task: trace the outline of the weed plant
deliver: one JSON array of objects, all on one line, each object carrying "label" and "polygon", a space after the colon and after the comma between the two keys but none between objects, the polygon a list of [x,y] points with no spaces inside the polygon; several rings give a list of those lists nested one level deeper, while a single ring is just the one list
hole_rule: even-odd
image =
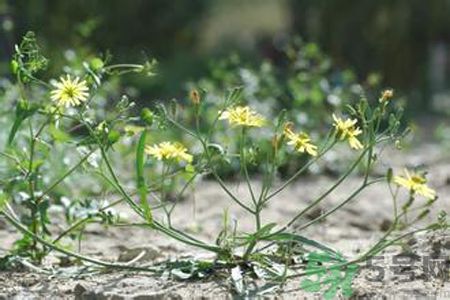
[{"label": "weed plant", "polygon": [[[190,106],[193,113],[186,114],[177,102],[161,104],[152,109],[143,108],[139,116],[133,116],[134,103],[124,96],[106,111],[96,101],[104,82],[110,77],[131,72],[154,75],[154,63],[134,64],[113,64],[99,58],[83,64],[83,68],[65,70],[59,79],[48,82],[38,78],[49,62],[41,53],[33,34],[29,32],[17,48],[11,64],[16,83],[10,87],[15,99],[15,113],[11,114],[11,106],[2,105],[3,126],[10,129],[6,136],[3,132],[4,147],[1,153],[0,215],[23,235],[1,263],[4,268],[18,262],[36,268],[50,252],[56,251],[83,264],[102,268],[149,272],[154,275],[168,273],[176,279],[202,278],[220,273],[228,275],[237,294],[252,295],[250,281],[256,278],[264,279],[268,284],[253,293],[259,294],[270,292],[296,277],[302,277],[301,288],[311,292],[322,292],[329,300],[339,292],[348,297],[352,294],[351,284],[361,264],[391,246],[419,232],[449,229],[444,211],[433,224],[411,227],[426,217],[437,198],[435,191],[428,186],[424,173],[414,170],[396,174],[389,168],[383,176],[372,175],[372,170],[379,161],[378,150],[385,146],[398,144],[406,132],[401,125],[401,110],[395,104],[393,90],[384,90],[375,102],[364,98],[355,104],[346,106],[345,111],[328,115],[327,133],[320,140],[305,130],[300,131],[291,118],[293,114],[282,110],[277,116],[266,117],[242,102],[242,88],[234,88],[213,104],[204,102],[205,94],[194,89],[190,93]],[[83,255],[77,250],[61,243],[65,237],[80,238],[84,227],[93,222],[115,225],[145,228],[186,245],[214,254],[214,260],[197,259],[173,261],[151,266],[140,265],[134,261],[123,263],[104,261]],[[375,185],[387,185],[391,191],[393,212],[391,225],[375,244],[354,257],[345,257],[339,250],[304,235],[305,230],[312,226],[323,226],[320,222],[349,204],[367,188]],[[240,229],[239,224],[232,225],[225,213],[222,230],[214,241],[206,241],[176,227],[172,220],[177,211],[177,205],[197,179],[211,177],[228,198],[254,220],[254,230],[247,232]],[[354,153],[354,158],[334,183],[305,207],[278,223],[267,222],[261,215],[271,201],[280,201],[277,196],[338,145],[347,147],[347,151]],[[352,190],[338,204],[305,223],[300,223],[304,216],[326,200],[358,167],[363,170],[359,186]],[[134,184],[124,183],[119,162],[111,158],[116,147],[133,147]],[[239,166],[239,176],[248,191],[248,198],[239,197],[220,173],[224,163]],[[305,162],[279,184],[277,171],[286,161],[285,151],[306,157]],[[65,207],[67,227],[61,230],[52,230],[51,208],[59,204]],[[133,221],[121,220],[110,210],[120,203],[126,203],[134,214]],[[248,168],[256,163],[262,187],[255,186]],[[263,158],[255,160],[254,139],[267,148]],[[84,187],[76,182],[88,174],[99,183]],[[220,138],[228,134],[237,136],[237,147],[232,147]],[[106,198],[117,195],[117,200],[102,203],[91,199]],[[178,135],[160,134],[168,128],[178,131]],[[401,187],[410,192],[407,199],[402,199]],[[62,159],[70,163],[70,167],[57,161]],[[183,136],[183,143],[173,136]],[[65,185],[73,179],[75,184]]]}]

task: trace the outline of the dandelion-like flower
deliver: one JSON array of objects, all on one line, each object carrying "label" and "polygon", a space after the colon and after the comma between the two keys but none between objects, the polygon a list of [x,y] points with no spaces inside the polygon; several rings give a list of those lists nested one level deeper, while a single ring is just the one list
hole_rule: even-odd
[{"label": "dandelion-like flower", "polygon": [[355,119],[349,119],[343,120],[337,117],[333,113],[334,126],[338,135],[341,140],[345,140],[346,139],[349,143],[350,147],[357,150],[363,148],[363,146],[356,136],[360,135],[362,132],[362,130],[356,126],[357,120]]},{"label": "dandelion-like flower", "polygon": [[251,109],[250,107],[246,106],[238,106],[234,107],[231,107],[222,112],[219,112],[219,119],[224,120],[228,120],[231,125],[235,126],[258,127],[262,127],[266,121],[264,117]]},{"label": "dandelion-like flower", "polygon": [[145,148],[145,151],[147,154],[152,156],[159,160],[170,160],[185,161],[189,163],[192,162],[193,158],[192,154],[187,153],[187,149],[183,145],[179,143],[167,142],[163,142],[151,146],[147,145]]},{"label": "dandelion-like flower", "polygon": [[436,196],[436,191],[427,186],[427,182],[426,178],[420,175],[415,173],[411,174],[406,169],[404,170],[405,176],[394,176],[394,181],[398,186],[402,186],[408,189],[413,194],[418,194],[423,196],[429,199],[434,199]]},{"label": "dandelion-like flower", "polygon": [[291,126],[285,126],[284,130],[284,134],[288,140],[287,144],[293,146],[296,151],[303,153],[307,153],[312,156],[317,156],[317,146],[311,143],[311,139],[310,139],[309,135],[303,132],[298,133],[294,133],[290,127]]},{"label": "dandelion-like flower", "polygon": [[55,88],[51,92],[51,100],[56,102],[57,106],[73,107],[79,105],[83,102],[87,101],[89,95],[88,90],[89,90],[86,81],[80,81],[80,77],[76,77],[72,80],[69,74],[65,78],[61,76],[60,81],[54,84]]}]

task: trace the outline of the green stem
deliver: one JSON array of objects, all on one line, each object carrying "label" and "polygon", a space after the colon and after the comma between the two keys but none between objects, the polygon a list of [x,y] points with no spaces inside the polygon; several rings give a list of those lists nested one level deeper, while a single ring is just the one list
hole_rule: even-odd
[{"label": "green stem", "polygon": [[258,204],[257,204],[254,192],[251,184],[249,175],[247,165],[245,150],[246,134],[245,127],[243,127],[241,132],[240,145],[240,158],[241,170],[244,174],[246,183],[251,196],[253,202],[255,206],[255,212],[256,214]]},{"label": "green stem", "polygon": [[[212,159],[210,154],[209,153],[208,147],[206,143],[200,135],[193,132],[183,126],[173,119],[168,116],[167,117],[167,118],[170,122],[183,131],[199,140],[206,155],[206,158],[208,162],[208,165],[211,165],[211,161]],[[239,200],[229,189],[217,173],[213,167],[211,167],[211,172],[221,187],[232,199],[235,202],[240,206],[247,211],[252,214],[254,214],[254,211],[249,207]]]},{"label": "green stem", "polygon": [[333,185],[324,193],[295,216],[292,220],[287,223],[287,225],[283,227],[283,231],[290,227],[293,224],[306,213],[311,209],[321,202],[323,200],[337,188],[352,172],[358,165],[363,158],[367,150],[366,148],[351,166]]},{"label": "green stem", "polygon": [[2,214],[8,222],[12,224],[16,229],[26,235],[30,236],[36,241],[56,251],[75,258],[101,266],[111,268],[115,268],[147,272],[154,272],[156,271],[148,268],[131,267],[131,266],[111,263],[91,258],[59,247],[50,242],[49,242],[30,231],[23,225],[17,220],[4,211],[0,213]]},{"label": "green stem", "polygon": [[347,204],[347,203],[353,199],[364,189],[368,186],[379,182],[382,180],[376,180],[369,182],[365,182],[357,189],[347,198],[343,201],[325,213],[296,229],[299,231],[303,230],[312,225],[324,219]]},{"label": "green stem", "polygon": [[96,150],[95,148],[88,153],[76,164],[72,167],[62,176],[58,179],[52,184],[40,195],[38,199],[40,200],[45,196],[47,195],[57,186],[69,176],[83,164]]},{"label": "green stem", "polygon": [[300,175],[306,170],[329,150],[335,145],[336,141],[333,141],[329,146],[324,149],[321,153],[312,159],[301,168],[293,175],[283,184],[273,192],[266,197],[265,196],[264,203],[274,197],[279,193],[282,191],[296,179]]}]

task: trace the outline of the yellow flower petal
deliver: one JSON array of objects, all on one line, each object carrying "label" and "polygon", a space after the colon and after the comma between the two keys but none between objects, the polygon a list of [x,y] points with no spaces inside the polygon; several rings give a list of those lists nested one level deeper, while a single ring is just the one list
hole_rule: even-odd
[{"label": "yellow flower petal", "polygon": [[55,88],[50,93],[50,97],[52,101],[56,102],[56,106],[72,107],[77,106],[84,102],[86,102],[89,96],[88,89],[86,81],[80,81],[80,78],[76,77],[72,80],[69,74],[65,78],[61,76],[60,81],[53,84]]},{"label": "yellow flower petal", "polygon": [[191,163],[193,159],[193,156],[187,152],[187,150],[183,145],[179,143],[166,142],[162,142],[151,146],[147,145],[145,148],[145,152],[149,155],[154,157],[158,160],[170,160],[174,159],[178,161],[185,161]]},{"label": "yellow flower petal", "polygon": [[291,126],[285,126],[284,130],[284,134],[288,140],[287,144],[293,146],[296,151],[303,153],[307,153],[312,156],[316,156],[318,155],[317,148],[318,147],[313,144],[312,145],[309,135],[303,132],[298,133],[294,133],[290,127]]},{"label": "yellow flower petal", "polygon": [[406,170],[404,171],[405,175],[403,176],[394,176],[394,183],[407,189],[414,194],[418,194],[428,199],[434,199],[436,196],[436,191],[427,186],[427,181],[424,177],[419,174],[411,174]]},{"label": "yellow flower petal", "polygon": [[227,120],[233,126],[259,127],[264,126],[266,122],[265,118],[251,109],[250,107],[246,106],[235,106],[237,107],[232,107],[222,112],[219,112],[219,119],[223,120]]},{"label": "yellow flower petal", "polygon": [[362,144],[356,137],[362,133],[362,130],[358,127],[356,127],[357,121],[356,119],[348,119],[344,120],[339,118],[333,113],[332,117],[334,121],[333,125],[335,128],[337,136],[340,140],[347,140],[349,144],[352,149],[358,150],[363,148]]}]

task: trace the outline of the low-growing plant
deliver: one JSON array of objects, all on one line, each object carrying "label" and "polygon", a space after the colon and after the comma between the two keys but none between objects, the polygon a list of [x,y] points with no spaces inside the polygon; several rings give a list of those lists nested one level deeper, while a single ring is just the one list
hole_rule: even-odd
[{"label": "low-growing plant", "polygon": [[[361,99],[356,105],[347,105],[346,112],[329,115],[328,133],[320,141],[305,131],[299,131],[284,111],[269,119],[241,102],[242,88],[233,89],[205,112],[204,95],[193,89],[190,96],[193,114],[184,114],[177,103],[159,105],[153,110],[144,107],[139,117],[132,117],[133,102],[124,97],[105,114],[96,114],[96,93],[101,90],[103,78],[113,73],[134,72],[153,73],[153,64],[136,65],[124,64],[113,65],[100,61],[95,68],[88,67],[62,76],[48,83],[38,78],[37,74],[48,62],[41,53],[34,41],[26,46],[18,45],[13,62],[13,70],[20,91],[5,148],[0,154],[8,167],[1,182],[0,212],[4,219],[21,232],[22,236],[4,262],[23,261],[25,256],[38,263],[52,251],[103,267],[167,274],[179,279],[200,278],[221,272],[228,274],[237,293],[245,295],[266,293],[280,287],[289,279],[302,276],[301,288],[313,292],[323,291],[326,298],[333,298],[340,290],[346,297],[352,294],[351,285],[361,263],[401,240],[418,232],[447,229],[448,225],[444,212],[435,223],[415,228],[410,227],[424,218],[437,198],[435,191],[428,187],[423,173],[406,171],[405,175],[394,175],[390,168],[384,176],[373,176],[371,172],[379,160],[378,151],[383,145],[399,143],[405,132],[401,124],[401,112],[392,108],[393,90],[385,90],[376,101]],[[85,256],[60,244],[65,236],[81,237],[83,227],[92,222],[114,225],[143,227],[184,244],[215,254],[214,260],[183,260],[148,266],[103,261]],[[377,184],[388,185],[392,192],[393,218],[389,228],[377,243],[356,257],[348,258],[332,247],[304,235],[305,229],[316,225],[350,203],[367,188]],[[206,241],[178,228],[172,221],[179,202],[198,178],[212,177],[229,200],[254,219],[253,231],[243,231],[238,224],[231,226],[225,213],[222,229],[214,241]],[[336,146],[343,146],[354,153],[354,158],[336,181],[314,200],[281,223],[265,220],[261,214],[277,196]],[[364,171],[360,184],[335,206],[304,223],[298,221],[328,198],[361,165]],[[55,194],[55,188],[79,174],[94,174],[102,184],[102,191],[79,195],[85,199],[72,202],[73,191],[64,189]],[[124,138],[134,150],[134,188],[124,183],[123,175],[110,156]],[[248,191],[248,197],[238,196],[219,171],[225,162],[239,166],[240,177]],[[281,152],[307,156],[304,164],[278,185],[277,168],[287,162]],[[52,169],[52,154],[61,146],[67,156],[77,152],[78,160],[60,173]],[[62,230],[51,229],[49,210],[56,202],[66,206],[67,228]],[[118,203],[126,203],[135,214],[133,221],[121,220],[110,211]],[[264,158],[255,162],[253,142],[258,137],[268,150]],[[253,292],[248,281],[256,277],[268,281],[269,286]],[[257,162],[262,186],[255,185],[247,167]],[[220,138],[230,132],[239,139],[237,150]],[[184,144],[160,132],[170,127],[180,132],[175,136],[183,136]],[[92,200],[110,198],[117,194],[119,199],[102,204]],[[407,200],[400,197],[400,186],[410,191]],[[32,92],[36,85],[43,87],[37,98]]]}]

